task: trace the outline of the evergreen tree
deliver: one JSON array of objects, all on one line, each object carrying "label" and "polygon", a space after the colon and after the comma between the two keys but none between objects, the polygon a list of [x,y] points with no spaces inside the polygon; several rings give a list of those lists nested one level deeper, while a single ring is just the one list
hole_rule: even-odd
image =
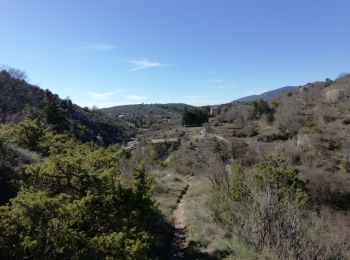
[{"label": "evergreen tree", "polygon": [[44,96],[43,107],[43,111],[45,115],[47,123],[53,125],[56,129],[61,130],[63,129],[63,125],[65,122],[66,115],[66,111],[61,107],[59,98],[53,94],[48,90],[46,90]]}]

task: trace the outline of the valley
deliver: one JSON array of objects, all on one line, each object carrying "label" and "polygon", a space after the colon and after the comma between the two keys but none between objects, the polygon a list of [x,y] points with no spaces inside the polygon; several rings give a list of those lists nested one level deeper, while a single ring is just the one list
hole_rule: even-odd
[{"label": "valley", "polygon": [[349,260],[350,256],[350,36],[350,1],[342,0],[333,1],[273,0],[260,1],[230,0],[212,1],[208,0],[88,1],[81,0],[37,1],[12,0],[0,3],[0,260]]},{"label": "valley", "polygon": [[[59,122],[48,121],[45,108],[46,94],[42,95],[43,105],[29,107],[24,101],[22,111],[13,109],[2,110],[3,118],[7,118],[1,125],[0,131],[4,156],[1,162],[2,180],[2,216],[14,214],[15,207],[19,207],[22,219],[31,218],[20,207],[16,200],[27,200],[26,196],[39,196],[44,191],[46,201],[61,199],[61,193],[68,198],[58,203],[71,215],[69,208],[79,199],[82,203],[92,194],[99,203],[116,203],[98,195],[110,189],[125,207],[131,207],[141,200],[145,203],[139,210],[143,210],[142,214],[128,220],[139,235],[125,233],[133,243],[146,243],[133,253],[116,248],[110,251],[89,250],[95,254],[111,255],[115,249],[121,254],[133,254],[136,260],[142,255],[152,259],[255,259],[260,253],[267,257],[276,257],[287,253],[292,260],[298,253],[298,247],[286,249],[275,236],[284,237],[283,244],[298,243],[304,247],[301,258],[306,259],[306,255],[322,258],[335,255],[347,256],[348,250],[347,236],[350,232],[349,189],[350,185],[349,164],[350,131],[349,126],[350,76],[346,75],[334,81],[317,82],[291,89],[269,100],[260,99],[249,102],[237,101],[216,106],[204,123],[196,125],[199,118],[211,109],[177,105],[149,105],[152,110],[142,109],[148,105],[137,105],[137,112],[128,112],[129,107],[115,108],[108,110],[90,111],[71,104],[67,111],[85,111],[85,118],[98,118],[118,131],[118,136],[125,136],[118,143],[109,145],[105,140],[114,140],[113,132],[105,132],[105,136],[95,132],[95,123],[89,123],[92,139],[85,139],[67,124],[86,124],[80,119],[66,113]],[[101,218],[101,226],[91,230],[67,223],[66,228],[72,232],[77,228],[94,243],[99,228],[106,228],[113,219],[106,220],[102,212],[95,216]],[[16,98],[15,85],[6,85],[6,80],[23,85],[27,84],[21,80],[8,79],[6,73],[2,72],[4,85],[9,97]],[[130,201],[117,189],[125,189],[135,193],[135,201]],[[55,109],[64,109],[64,103],[57,97],[49,104]],[[139,117],[144,122],[154,122],[149,125],[132,124]],[[41,224],[46,228],[54,220],[50,217]],[[3,230],[2,236],[10,241],[9,231]],[[53,240],[51,245],[59,251],[59,244]],[[16,228],[22,225],[14,220],[11,225]],[[288,237],[292,229],[299,237]],[[184,122],[184,113],[193,114]],[[149,214],[146,220],[139,219],[143,214]],[[17,251],[13,254],[24,255],[26,251]],[[40,252],[40,247],[35,247],[33,252]],[[141,240],[143,231],[148,237]],[[265,228],[271,231],[261,235]],[[285,222],[290,226],[283,230]],[[267,251],[266,238],[270,244]],[[99,161],[108,167],[101,167]],[[197,120],[193,126],[191,120]],[[85,212],[93,215],[98,213]],[[24,187],[17,184],[24,183]]]}]

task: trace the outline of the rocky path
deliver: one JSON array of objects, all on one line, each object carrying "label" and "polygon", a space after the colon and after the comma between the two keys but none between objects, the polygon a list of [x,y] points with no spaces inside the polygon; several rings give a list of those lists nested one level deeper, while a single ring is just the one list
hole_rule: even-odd
[{"label": "rocky path", "polygon": [[188,185],[183,189],[179,198],[178,197],[178,202],[176,207],[173,212],[174,222],[173,226],[174,228],[174,235],[173,240],[171,244],[171,249],[170,260],[180,259],[184,259],[184,250],[186,249],[187,245],[187,233],[185,221],[185,210],[186,196],[188,189],[190,186],[190,184],[186,184]]}]

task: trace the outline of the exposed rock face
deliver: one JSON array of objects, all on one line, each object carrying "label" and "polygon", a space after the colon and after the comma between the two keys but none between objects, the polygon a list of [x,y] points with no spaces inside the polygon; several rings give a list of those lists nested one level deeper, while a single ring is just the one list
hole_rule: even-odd
[{"label": "exposed rock face", "polygon": [[311,139],[309,135],[310,134],[300,133],[299,133],[297,137],[297,147],[299,148],[309,146],[311,145]]},{"label": "exposed rock face", "polygon": [[333,103],[337,103],[339,100],[342,94],[342,92],[338,89],[333,89],[326,91],[324,94],[324,99],[325,103],[329,103],[327,104]]}]

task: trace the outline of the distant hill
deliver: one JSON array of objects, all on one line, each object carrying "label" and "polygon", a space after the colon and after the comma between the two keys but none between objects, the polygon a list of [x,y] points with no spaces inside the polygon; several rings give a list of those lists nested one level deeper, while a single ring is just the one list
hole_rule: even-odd
[{"label": "distant hill", "polygon": [[193,107],[191,106],[186,104],[180,103],[170,103],[166,104],[142,104],[128,105],[116,106],[108,108],[104,108],[100,110],[111,115],[119,114],[124,114],[145,115],[143,116],[150,115],[162,115],[173,114],[171,113],[177,114],[182,113],[185,107],[190,108],[188,107]]},{"label": "distant hill", "polygon": [[129,105],[117,106],[108,108],[104,108],[100,110],[115,119],[122,118],[138,127],[150,127],[151,125],[158,124],[165,121],[176,121],[180,120],[180,119],[185,107],[189,109],[195,108],[194,107],[186,104],[178,103],[170,103],[168,104],[141,104]]},{"label": "distant hill", "polygon": [[234,102],[251,102],[257,100],[262,99],[267,101],[277,97],[288,92],[297,88],[298,87],[288,86],[280,88],[263,93],[259,95],[254,95],[243,97],[237,100],[233,101]]},{"label": "distant hill", "polygon": [[[308,187],[316,193],[326,183],[331,187],[328,191],[331,195],[326,199],[326,203],[334,204],[340,208],[350,210],[350,195],[350,158],[349,154],[350,148],[350,74],[343,74],[335,80],[318,81],[306,84],[296,88],[283,88],[284,93],[266,102],[269,107],[274,107],[272,115],[270,109],[263,108],[263,112],[257,110],[257,107],[245,102],[235,102],[222,105],[213,119],[216,125],[226,124],[226,135],[238,139],[249,138],[249,144],[252,150],[262,158],[266,158],[269,154],[280,154],[297,164],[302,169],[302,175],[309,183]],[[247,156],[239,150],[242,155],[241,159],[244,164],[247,158],[252,159],[252,155]],[[236,145],[243,147],[245,145],[238,144]]]},{"label": "distant hill", "polygon": [[30,107],[37,109],[39,112],[43,112],[45,108],[45,99],[49,99],[51,103],[51,109],[53,109],[52,116],[49,120],[53,120],[53,117],[59,117],[59,131],[64,132],[68,132],[74,135],[79,139],[83,141],[95,141],[103,144],[120,143],[126,142],[130,136],[134,134],[134,130],[121,120],[114,120],[107,115],[96,110],[91,110],[86,108],[82,108],[74,104],[69,100],[62,100],[56,95],[47,90],[44,90],[36,86],[27,83],[25,80],[13,77],[7,71],[3,70],[0,73],[0,123],[9,123],[19,121],[23,117],[22,112],[25,108]]}]

